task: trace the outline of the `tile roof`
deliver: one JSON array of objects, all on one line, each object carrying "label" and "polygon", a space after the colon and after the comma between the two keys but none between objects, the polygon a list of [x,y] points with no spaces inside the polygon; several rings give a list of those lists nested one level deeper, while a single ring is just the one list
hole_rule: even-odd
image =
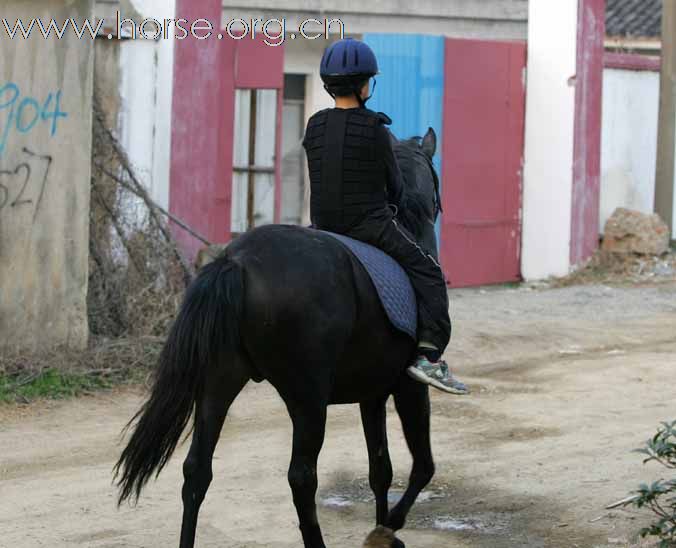
[{"label": "tile roof", "polygon": [[661,37],[661,26],[662,0],[607,0],[606,15],[606,35],[613,37],[621,36],[632,37]]}]

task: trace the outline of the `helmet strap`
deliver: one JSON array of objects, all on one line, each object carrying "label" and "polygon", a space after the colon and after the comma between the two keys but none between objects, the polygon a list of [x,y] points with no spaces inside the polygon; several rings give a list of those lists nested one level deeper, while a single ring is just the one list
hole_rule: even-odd
[{"label": "helmet strap", "polygon": [[332,92],[326,84],[323,85],[324,89],[334,100],[336,97],[335,93]]},{"label": "helmet strap", "polygon": [[373,86],[369,95],[369,96],[362,100],[366,103],[372,97],[374,93],[376,88],[377,81],[375,78],[371,78],[373,79]]},{"label": "helmet strap", "polygon": [[361,90],[363,86],[355,88],[354,92],[358,102],[363,109],[367,101],[371,99],[375,90],[377,81],[373,77],[373,87],[370,94],[366,98],[362,98],[361,94]]}]

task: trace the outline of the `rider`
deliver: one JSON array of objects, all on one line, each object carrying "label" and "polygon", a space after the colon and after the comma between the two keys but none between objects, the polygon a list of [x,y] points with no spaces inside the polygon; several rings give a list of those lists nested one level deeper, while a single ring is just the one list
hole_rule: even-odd
[{"label": "rider", "polygon": [[313,225],[317,228],[339,233],[376,246],[394,258],[408,274],[418,299],[418,347],[416,359],[407,371],[413,378],[447,392],[457,394],[468,394],[468,388],[453,376],[441,356],[450,339],[451,325],[448,310],[448,298],[444,276],[437,261],[419,246],[411,235],[399,223],[387,203],[398,204],[403,188],[403,181],[392,147],[389,130],[384,126],[392,122],[384,113],[377,113],[365,108],[369,95],[369,79],[378,73],[376,57],[368,45],[360,41],[348,38],[334,43],[326,50],[321,61],[320,74],[326,90],[335,100],[335,107],[319,111],[309,119],[303,143],[307,155],[311,187],[310,213]]}]

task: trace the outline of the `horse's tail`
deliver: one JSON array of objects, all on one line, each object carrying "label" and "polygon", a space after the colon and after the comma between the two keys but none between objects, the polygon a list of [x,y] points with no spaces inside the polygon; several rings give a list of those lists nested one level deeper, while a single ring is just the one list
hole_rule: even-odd
[{"label": "horse's tail", "polygon": [[144,486],[153,474],[158,475],[172,455],[189,420],[208,368],[214,366],[226,353],[233,353],[239,342],[239,324],[243,303],[243,277],[241,267],[224,256],[204,267],[188,289],[160,356],[151,395],[125,428],[136,422],[133,434],[114,469],[114,476],[120,478],[117,484],[120,490],[118,505],[133,495],[137,500]]}]

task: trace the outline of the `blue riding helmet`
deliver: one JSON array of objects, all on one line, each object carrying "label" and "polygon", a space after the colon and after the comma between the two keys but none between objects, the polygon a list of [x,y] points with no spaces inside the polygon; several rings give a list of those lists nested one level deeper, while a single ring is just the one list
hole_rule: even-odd
[{"label": "blue riding helmet", "polygon": [[348,76],[361,76],[365,79],[378,74],[378,66],[375,54],[367,44],[358,40],[351,38],[346,38],[338,41],[330,45],[325,51],[321,61],[320,70],[320,76],[324,79],[325,77]]},{"label": "blue riding helmet", "polygon": [[360,90],[367,80],[379,73],[376,57],[371,48],[365,43],[352,38],[346,38],[338,41],[330,45],[325,51],[320,64],[320,74],[326,91],[333,97],[354,94],[362,107],[371,96],[365,99],[361,97]]}]

